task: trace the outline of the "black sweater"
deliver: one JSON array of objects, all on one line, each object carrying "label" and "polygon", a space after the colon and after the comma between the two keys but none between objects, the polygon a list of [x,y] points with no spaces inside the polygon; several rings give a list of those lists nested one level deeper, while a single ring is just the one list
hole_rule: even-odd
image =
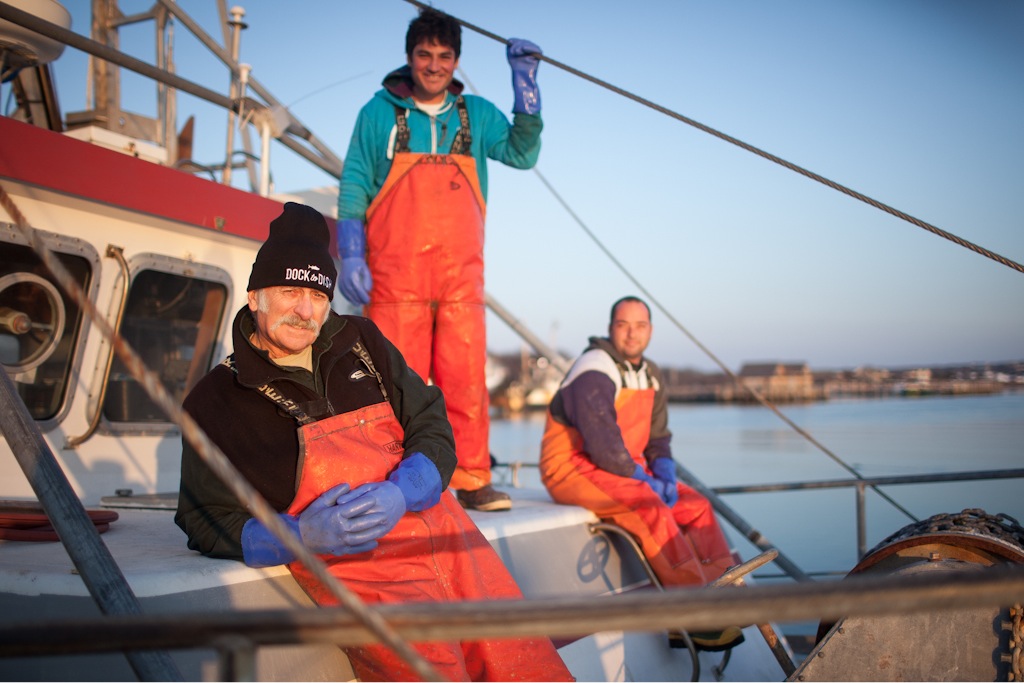
[{"label": "black sweater", "polygon": [[[313,374],[303,369],[283,368],[271,362],[265,352],[253,347],[248,339],[255,326],[247,306],[235,316],[233,330],[235,370],[224,364],[218,365],[196,384],[183,403],[183,407],[254,488],[279,512],[287,509],[297,488],[298,450],[297,422],[255,389],[266,383],[301,406],[312,418],[321,419],[384,401],[379,382],[351,349],[361,339],[382,379],[394,412],[405,431],[405,453],[421,452],[437,465],[444,487],[450,481],[456,462],[453,437],[440,390],[426,384],[410,369],[399,352],[369,319],[331,313],[313,347]],[[207,466],[192,446],[183,438],[180,491],[175,521],[188,535],[188,547],[211,557],[242,559],[240,540],[241,528],[253,516]]]}]

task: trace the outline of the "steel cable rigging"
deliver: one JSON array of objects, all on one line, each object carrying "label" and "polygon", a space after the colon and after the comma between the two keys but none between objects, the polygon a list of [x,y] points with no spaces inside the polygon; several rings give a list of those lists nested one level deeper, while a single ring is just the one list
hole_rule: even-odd
[{"label": "steel cable rigging", "polygon": [[[736,386],[747,392],[760,404],[771,411],[785,423],[857,480],[865,479],[862,475],[809,433],[794,422],[760,392],[745,382],[733,372],[662,304],[599,239],[538,169],[534,167],[533,171],[553,196],[594,243],[612,262],[668,320],[688,338],[724,372]],[[664,108],[546,57],[538,55],[542,60],[653,108],[741,146],[811,177],[839,189],[841,186],[771,155]],[[916,516],[875,485],[869,485],[879,496],[913,521],[920,521]],[[492,33],[455,18],[463,26],[504,44],[508,41]],[[475,86],[460,68],[460,75],[471,91],[476,92]],[[425,8],[429,6],[417,0],[404,0],[418,7]],[[1024,268],[1010,261],[1011,266],[1024,273]],[[864,196],[850,190],[845,193],[860,198]],[[899,216],[906,216],[892,208],[889,212]],[[978,247],[974,249],[980,253],[991,253]]]},{"label": "steel cable rigging", "polygon": [[[732,144],[874,207],[1024,274],[1024,266],[1014,261],[906,213],[759,148],[621,88],[544,55],[535,55],[542,61],[652,109]],[[503,44],[508,44],[508,40],[491,32],[460,19],[456,18],[460,25]],[[419,0],[404,0],[409,3],[423,9],[431,6]]]}]

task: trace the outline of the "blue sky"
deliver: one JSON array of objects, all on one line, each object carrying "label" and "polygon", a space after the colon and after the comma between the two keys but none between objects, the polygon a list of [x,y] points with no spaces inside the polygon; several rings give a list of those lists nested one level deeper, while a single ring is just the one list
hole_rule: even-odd
[{"label": "blue sky", "polygon": [[[1024,275],[555,67],[543,63],[539,72],[545,127],[539,170],[586,225],[655,299],[655,336],[648,354],[664,365],[712,370],[716,364],[670,321],[665,310],[732,370],[749,361],[806,361],[816,368],[939,364],[1024,358]],[[940,1],[682,0],[670,2],[436,0],[435,6],[499,36],[530,38],[555,59],[833,180],[1003,256],[1024,264],[1024,3],[1013,1]],[[340,156],[344,156],[356,114],[388,70],[404,62],[404,31],[417,10],[404,0],[307,0],[291,3],[248,1],[241,60],[252,64],[254,76]],[[487,228],[487,290],[541,338],[573,355],[591,334],[604,334],[611,301],[640,291],[596,246],[532,171],[515,171],[492,163]],[[481,94],[509,112],[513,98],[503,45],[465,29],[461,72]],[[176,54],[179,74],[219,91],[226,89],[227,72],[178,26]],[[221,159],[226,117],[183,94],[178,121],[198,111],[198,161]],[[276,144],[272,168],[277,191],[333,185],[335,181]],[[84,109],[84,57],[69,48],[57,71],[64,112]],[[148,25],[123,30],[123,49],[151,62]],[[519,338],[495,317],[488,317],[491,351],[518,350]],[[180,4],[213,34],[217,5],[211,0],[180,0]],[[128,109],[152,114],[151,92],[124,76]],[[66,1],[76,32],[88,34],[88,1]],[[147,10],[151,1],[121,0],[126,13]]]}]

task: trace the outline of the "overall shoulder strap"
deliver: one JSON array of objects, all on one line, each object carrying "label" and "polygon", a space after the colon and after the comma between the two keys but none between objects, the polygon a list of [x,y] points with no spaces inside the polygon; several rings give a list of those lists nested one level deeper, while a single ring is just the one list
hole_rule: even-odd
[{"label": "overall shoulder strap", "polygon": [[[303,410],[299,406],[295,401],[284,396],[270,385],[268,382],[254,389],[261,395],[276,405],[294,419],[302,426],[317,421],[312,418]],[[237,375],[238,371],[235,361],[235,357],[232,353],[221,363]]]},{"label": "overall shoulder strap", "polygon": [[[452,145],[450,154],[469,155],[472,141],[468,112],[464,98],[460,95],[455,101],[455,105],[459,118],[460,126]],[[394,104],[396,125],[396,133],[394,153],[406,153],[410,151],[409,145],[410,135],[406,109]]]},{"label": "overall shoulder strap", "polygon": [[368,369],[376,378],[385,401],[389,400],[388,394],[384,385],[383,379],[381,375],[375,367],[368,351],[360,339],[355,344],[351,350],[355,353]]},{"label": "overall shoulder strap", "polygon": [[409,145],[410,133],[407,118],[406,109],[394,104],[397,133],[395,143],[395,153],[409,153]]},{"label": "overall shoulder strap", "polygon": [[[283,395],[268,383],[266,383],[254,389],[261,395],[276,405],[294,419],[301,425],[309,424],[318,421],[308,415],[299,404]],[[384,384],[383,377],[376,368],[368,351],[362,341],[358,339],[352,348],[352,352],[355,353],[370,373],[374,375],[378,382],[379,387],[385,401],[390,400]],[[234,354],[230,354],[222,363],[237,375],[238,371],[235,362]]]},{"label": "overall shoulder strap", "polygon": [[464,98],[460,94],[455,102],[460,122],[460,127],[452,146],[450,154],[469,155],[472,141],[468,112]]}]

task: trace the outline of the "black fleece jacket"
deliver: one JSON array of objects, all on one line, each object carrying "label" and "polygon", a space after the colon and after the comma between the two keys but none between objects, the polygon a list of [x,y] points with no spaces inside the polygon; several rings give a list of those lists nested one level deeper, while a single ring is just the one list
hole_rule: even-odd
[{"label": "black fleece jacket", "polygon": [[[450,481],[456,462],[453,436],[440,389],[427,385],[410,369],[399,352],[369,319],[331,312],[313,346],[313,373],[299,368],[283,368],[271,362],[265,352],[252,346],[248,338],[256,328],[248,307],[243,307],[235,317],[233,328],[235,371],[225,364],[218,365],[196,384],[183,403],[185,410],[274,509],[284,512],[296,493],[299,448],[296,421],[254,389],[266,383],[301,406],[312,418],[321,419],[384,401],[379,382],[351,349],[361,339],[382,379],[390,403],[405,432],[405,453],[422,452],[437,466],[444,486]],[[242,560],[241,530],[252,514],[217,477],[183,437],[180,491],[175,523],[188,535],[188,547],[212,557]]]}]

